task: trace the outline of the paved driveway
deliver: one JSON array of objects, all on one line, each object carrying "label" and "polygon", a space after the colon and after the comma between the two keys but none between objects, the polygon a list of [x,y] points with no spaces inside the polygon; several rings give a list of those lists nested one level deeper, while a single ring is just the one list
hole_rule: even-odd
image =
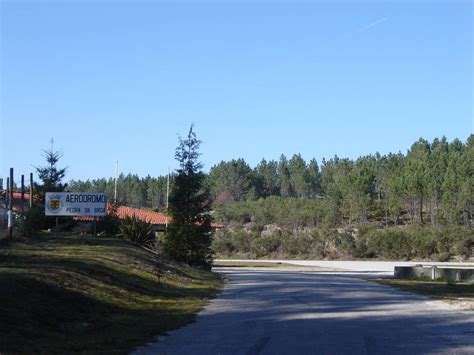
[{"label": "paved driveway", "polygon": [[457,311],[451,306],[419,296],[402,292],[391,288],[344,275],[303,272],[225,270],[225,274],[229,280],[224,292],[210,303],[193,324],[172,332],[169,336],[160,337],[157,343],[150,344],[138,350],[138,354],[341,354],[474,354],[474,313]]}]

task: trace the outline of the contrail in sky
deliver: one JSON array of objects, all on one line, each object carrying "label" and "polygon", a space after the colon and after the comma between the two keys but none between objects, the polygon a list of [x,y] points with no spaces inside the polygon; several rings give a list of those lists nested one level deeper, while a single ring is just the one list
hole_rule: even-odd
[{"label": "contrail in sky", "polygon": [[379,19],[359,29],[358,32],[361,32],[369,29],[379,24],[388,20],[388,18],[386,17]]}]

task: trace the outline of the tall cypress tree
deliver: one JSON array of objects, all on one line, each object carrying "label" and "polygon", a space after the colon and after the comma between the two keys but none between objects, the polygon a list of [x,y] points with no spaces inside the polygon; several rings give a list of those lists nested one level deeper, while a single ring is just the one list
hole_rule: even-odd
[{"label": "tall cypress tree", "polygon": [[200,154],[198,150],[201,143],[197,138],[192,125],[185,140],[179,139],[179,145],[176,149],[175,158],[180,162],[180,167],[176,172],[172,189],[169,200],[169,214],[171,219],[166,236],[164,249],[167,254],[179,261],[185,262],[190,265],[210,268],[212,262],[211,241],[211,227],[209,211],[209,194],[205,185],[205,174],[201,171],[202,165],[198,160]]}]

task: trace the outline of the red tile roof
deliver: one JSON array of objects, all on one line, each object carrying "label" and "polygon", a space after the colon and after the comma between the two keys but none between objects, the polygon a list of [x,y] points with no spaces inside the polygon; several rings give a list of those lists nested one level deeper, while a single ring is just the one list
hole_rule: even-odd
[{"label": "red tile roof", "polygon": [[[21,202],[21,192],[13,191],[13,204],[15,205],[19,205]],[[27,203],[29,200],[30,195],[29,192],[25,192],[24,195],[24,199],[23,201]],[[37,195],[33,195],[33,201],[35,202],[39,202],[40,200],[39,196]],[[3,195],[4,200],[6,197],[6,190],[2,190],[4,191],[1,191],[1,195]]]},{"label": "red tile roof", "polygon": [[[146,210],[124,206],[119,206],[117,209],[116,214],[119,219],[124,219],[127,217],[131,217],[135,216],[139,219],[154,225],[165,225],[170,222],[170,217],[162,213]],[[83,216],[79,217],[74,217],[74,220],[81,221],[93,221],[94,217]],[[211,228],[223,228],[223,225],[211,223]],[[109,204],[108,212],[110,215],[111,211],[111,207]]]},{"label": "red tile roof", "polygon": [[[119,219],[124,219],[127,217],[131,217],[135,216],[139,219],[146,222],[153,224],[163,225],[167,224],[169,218],[164,214],[152,211],[135,208],[124,206],[118,206],[118,207],[115,213]],[[82,221],[90,221],[94,220],[94,217],[84,216],[73,217],[75,220]],[[108,214],[112,214],[111,204],[108,207]]]},{"label": "red tile roof", "polygon": [[117,217],[121,219],[128,217],[136,216],[140,220],[147,222],[151,224],[166,225],[169,221],[169,217],[164,214],[152,211],[135,208],[128,207],[124,206],[119,206],[116,213]]}]

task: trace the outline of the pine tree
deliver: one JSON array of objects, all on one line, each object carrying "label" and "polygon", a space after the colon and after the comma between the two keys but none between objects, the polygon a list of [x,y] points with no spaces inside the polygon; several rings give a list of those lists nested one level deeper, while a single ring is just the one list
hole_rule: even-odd
[{"label": "pine tree", "polygon": [[419,222],[424,225],[423,213],[423,209],[428,189],[428,185],[429,175],[428,177],[429,167],[430,145],[426,140],[420,138],[417,142],[413,144],[406,157],[406,161],[404,175],[408,193],[411,200],[411,208],[410,206],[412,221],[413,223],[416,218],[416,206],[418,201]]},{"label": "pine tree", "polygon": [[320,193],[321,195],[321,186],[320,177],[319,166],[316,160],[316,159],[313,158],[310,162],[308,166],[308,173],[310,184],[310,197],[313,198],[317,198]]},{"label": "pine tree", "polygon": [[311,183],[306,163],[300,154],[296,154],[288,161],[288,169],[290,177],[290,183],[293,188],[294,194],[296,198],[303,199],[308,198],[310,194],[311,187]]},{"label": "pine tree", "polygon": [[280,191],[280,195],[284,198],[294,197],[293,187],[291,184],[290,171],[289,173],[288,163],[287,159],[283,153],[280,157],[280,160],[278,166],[278,171]]},{"label": "pine tree", "polygon": [[169,201],[170,205],[168,212],[171,218],[166,235],[164,249],[166,253],[177,260],[193,266],[206,267],[210,268],[212,262],[211,241],[211,227],[209,211],[209,195],[205,183],[205,174],[201,171],[202,165],[198,160],[200,155],[198,151],[201,141],[197,139],[192,124],[186,140],[179,139],[179,145],[176,149],[175,158],[180,162],[180,167],[176,172],[174,182]]},{"label": "pine tree", "polygon": [[[252,170],[246,162],[242,159],[235,160],[234,159],[229,162],[223,162],[211,168],[209,175],[209,183],[213,198],[222,201],[228,200],[232,201],[242,201],[254,186],[252,179]],[[221,198],[224,194],[226,198]]]},{"label": "pine tree", "polygon": [[62,183],[62,181],[66,174],[67,168],[58,168],[57,164],[63,155],[61,151],[54,151],[53,146],[53,140],[51,140],[51,148],[48,150],[43,150],[43,155],[46,159],[47,165],[43,167],[35,167],[39,178],[42,182],[42,185],[36,185],[35,190],[41,195],[47,192],[59,192],[64,191],[68,184]]},{"label": "pine tree", "polygon": [[263,158],[254,170],[255,179],[256,185],[257,183],[256,190],[258,197],[268,197],[274,195],[278,195],[279,191],[278,178],[278,164],[276,161],[272,160],[268,162]]}]

